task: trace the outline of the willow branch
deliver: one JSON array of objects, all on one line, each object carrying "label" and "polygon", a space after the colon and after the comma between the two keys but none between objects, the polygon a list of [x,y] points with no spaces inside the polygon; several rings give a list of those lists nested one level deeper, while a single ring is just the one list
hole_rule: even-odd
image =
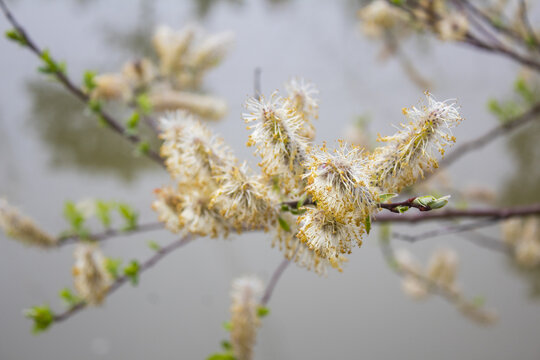
[{"label": "willow branch", "polygon": [[83,237],[77,235],[61,237],[58,242],[58,246],[61,246],[70,244],[75,243],[81,240],[102,241],[106,240],[113,237],[119,236],[130,235],[138,233],[147,232],[163,229],[163,224],[159,222],[153,222],[137,225],[135,228],[127,230],[119,229],[108,229],[102,232],[88,235],[89,236]]},{"label": "willow branch", "polygon": [[414,223],[437,220],[450,220],[460,218],[490,218],[494,221],[498,221],[514,217],[519,217],[540,214],[540,203],[536,203],[531,205],[499,208],[469,209],[450,209],[425,212],[421,212],[414,214],[384,214],[376,215],[373,220],[379,223],[392,222]]},{"label": "willow branch", "polygon": [[[6,18],[15,29],[24,39],[26,47],[30,49],[37,57],[42,58],[44,52],[34,41],[23,27],[16,19],[3,0],[0,0],[0,8]],[[99,115],[112,131],[134,144],[140,144],[143,140],[136,135],[127,133],[125,128],[111,115],[102,109],[96,109],[95,112]],[[88,105],[91,99],[81,88],[74,84],[67,74],[60,70],[51,73],[56,79],[60,83],[72,94],[79,100],[85,104]],[[162,166],[164,166],[163,162],[158,153],[150,150],[144,154]]]},{"label": "willow branch", "polygon": [[495,224],[496,220],[492,218],[489,218],[478,221],[469,223],[450,226],[445,226],[432,230],[413,235],[392,232],[392,236],[397,239],[406,241],[412,243],[425,240],[436,237],[454,234],[476,230],[485,227],[491,226]]},{"label": "willow branch", "polygon": [[501,241],[499,239],[493,238],[477,232],[474,230],[494,225],[498,221],[495,219],[490,218],[465,224],[451,226],[447,226],[413,235],[392,232],[392,237],[401,240],[413,243],[426,240],[431,238],[448,235],[458,234],[466,240],[478,246],[506,254],[510,254],[510,249]]},{"label": "willow branch", "polygon": [[[175,250],[185,245],[191,241],[192,237],[188,235],[177,240],[159,249],[155,254],[140,265],[139,275],[152,267],[166,256]],[[87,307],[87,302],[81,301],[64,312],[54,315],[54,322],[60,322],[69,318]],[[108,290],[107,295],[108,297],[110,295],[129,281],[129,278],[125,275],[124,275],[117,278]]]}]

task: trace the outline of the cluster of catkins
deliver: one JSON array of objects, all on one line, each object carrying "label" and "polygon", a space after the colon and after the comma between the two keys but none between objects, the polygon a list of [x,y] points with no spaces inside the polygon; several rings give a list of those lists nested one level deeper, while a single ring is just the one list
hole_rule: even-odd
[{"label": "cluster of catkins", "polygon": [[503,238],[505,243],[516,261],[522,267],[531,269],[540,266],[540,218],[537,216],[530,216],[532,217],[520,218],[516,218],[505,221],[502,225]]},{"label": "cluster of catkins", "polygon": [[406,6],[407,10],[396,5],[391,5],[389,0],[374,0],[358,11],[358,16],[362,23],[362,30],[366,36],[373,38],[379,39],[389,35],[393,37],[402,38],[411,34],[413,30],[419,31],[426,30],[430,30],[436,33],[441,40],[446,41],[459,41],[464,39],[469,30],[469,22],[466,15],[459,9],[454,9],[446,0],[418,0],[408,2]]},{"label": "cluster of catkins", "polygon": [[204,118],[213,119],[219,119],[225,115],[227,107],[225,101],[215,97],[194,92],[200,87],[204,75],[211,69],[220,63],[231,43],[233,36],[227,32],[206,36],[195,26],[188,26],[177,32],[166,26],[159,26],[156,31],[153,38],[153,44],[158,60],[157,64],[146,58],[126,63],[120,73],[106,73],[95,76],[93,80],[94,86],[90,94],[93,99],[104,100],[119,100],[131,104],[137,96],[144,93],[148,96],[148,101],[154,111],[163,111],[183,109]]},{"label": "cluster of catkins", "polygon": [[[314,130],[312,122],[318,115],[318,103],[314,86],[301,80],[292,79],[286,86],[287,94],[284,98],[276,92],[269,98],[249,98],[246,103],[247,111],[243,116],[251,132],[248,143],[261,158],[261,173],[257,174],[234,157],[230,148],[204,125],[191,115],[181,112],[171,113],[161,119],[162,155],[176,185],[156,190],[157,199],[153,205],[161,220],[172,232],[182,232],[214,237],[227,235],[231,230],[242,231],[265,229],[275,229],[276,235],[274,241],[289,259],[294,259],[298,264],[322,274],[328,266],[339,269],[354,245],[359,245],[370,219],[378,210],[379,194],[398,193],[405,187],[411,185],[427,171],[437,167],[436,152],[444,153],[444,147],[456,141],[449,129],[462,120],[453,102],[439,102],[427,93],[427,103],[419,108],[402,109],[407,121],[394,136],[379,138],[385,145],[370,152],[342,142],[333,151],[325,145],[318,147],[313,144]],[[297,199],[302,206],[297,209],[295,205],[284,208],[283,204],[295,204]]]}]

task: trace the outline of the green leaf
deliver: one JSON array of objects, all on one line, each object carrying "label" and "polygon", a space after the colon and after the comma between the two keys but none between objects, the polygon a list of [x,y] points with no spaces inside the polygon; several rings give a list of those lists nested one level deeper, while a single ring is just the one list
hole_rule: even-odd
[{"label": "green leaf", "polygon": [[149,98],[147,94],[141,94],[136,98],[136,102],[138,107],[144,115],[145,115],[149,114],[152,110],[152,105]]},{"label": "green leaf", "polygon": [[117,279],[119,275],[119,268],[122,262],[122,259],[118,258],[117,259],[111,258],[106,258],[105,261],[105,268],[114,279]]},{"label": "green leaf", "polygon": [[384,223],[380,225],[379,230],[379,240],[383,243],[388,243],[390,240],[391,231],[391,227],[390,224],[386,223]]},{"label": "green leaf", "polygon": [[102,107],[102,103],[97,99],[92,99],[88,101],[88,108],[94,113],[98,113],[101,111]]},{"label": "green leaf", "polygon": [[87,92],[90,92],[95,89],[96,85],[95,80],[96,73],[93,71],[88,70],[84,72],[83,78],[84,86]]},{"label": "green leaf", "polygon": [[307,194],[304,194],[299,200],[297,203],[297,209],[300,209],[304,204],[307,199]]},{"label": "green leaf", "polygon": [[83,228],[83,226],[86,220],[84,216],[76,207],[75,203],[71,201],[66,201],[64,205],[64,210],[63,215],[70,225],[72,230],[80,236],[87,232],[87,230]]},{"label": "green leaf", "polygon": [[140,267],[140,266],[138,262],[139,261],[133,260],[124,268],[124,275],[130,279],[133,286],[136,286],[138,283],[139,279],[138,279]]},{"label": "green leaf", "polygon": [[112,208],[114,204],[100,200],[96,200],[96,215],[101,222],[105,228],[109,228],[111,224],[111,215],[110,213]]},{"label": "green leaf", "polygon": [[222,323],[223,328],[227,331],[231,331],[232,327],[232,323],[229,321]]},{"label": "green leaf", "polygon": [[123,228],[124,231],[130,231],[136,229],[137,225],[138,217],[138,213],[128,205],[124,203],[120,203],[119,205],[118,203],[118,210],[120,214],[124,219],[125,220],[125,224]]},{"label": "green leaf", "polygon": [[365,228],[367,234],[369,234],[371,229],[371,218],[368,214],[364,220]]},{"label": "green leaf", "polygon": [[259,306],[257,309],[257,316],[260,318],[266,317],[270,313],[270,309],[267,307],[263,306]]},{"label": "green leaf", "polygon": [[291,230],[290,226],[286,220],[281,217],[278,217],[278,221],[281,228],[285,231],[290,232]]},{"label": "green leaf", "polygon": [[159,251],[161,248],[161,247],[157,242],[153,241],[148,241],[147,244],[150,249],[155,251]]},{"label": "green leaf", "polygon": [[136,153],[137,156],[145,155],[149,153],[150,149],[150,145],[148,141],[142,141],[137,144]]},{"label": "green leaf", "polygon": [[60,298],[70,307],[71,307],[75,305],[82,300],[72,293],[71,289],[67,288],[62,289],[59,293]]},{"label": "green leaf", "polygon": [[514,88],[517,93],[528,103],[531,104],[535,103],[535,95],[533,91],[532,91],[526,81],[523,77],[518,77],[515,82],[514,84]]},{"label": "green leaf", "polygon": [[409,211],[409,207],[407,206],[398,206],[394,209],[399,213],[405,213],[408,209]]},{"label": "green leaf", "polygon": [[221,347],[225,350],[228,351],[232,351],[232,345],[229,341],[225,340],[224,339],[221,343]]},{"label": "green leaf", "polygon": [[140,119],[140,116],[138,112],[133,112],[133,113],[128,119],[126,122],[126,132],[129,134],[136,134],[137,132],[138,127]]},{"label": "green leaf", "polygon": [[48,305],[44,305],[40,306],[35,306],[31,308],[24,311],[25,316],[33,320],[34,321],[33,332],[36,334],[44,331],[49,328],[49,326],[53,323],[54,319],[54,315]]},{"label": "green leaf", "polygon": [[398,194],[392,193],[387,193],[379,195],[380,202],[386,202],[391,199],[397,196],[398,196]]},{"label": "green leaf", "polygon": [[26,38],[19,31],[15,29],[12,29],[5,32],[6,39],[7,38],[18,43],[22,46],[26,46],[27,44]]}]

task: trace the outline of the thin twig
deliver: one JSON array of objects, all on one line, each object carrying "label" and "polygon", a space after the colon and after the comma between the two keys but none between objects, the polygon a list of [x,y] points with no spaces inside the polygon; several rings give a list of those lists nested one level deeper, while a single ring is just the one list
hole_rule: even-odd
[{"label": "thin twig", "polygon": [[444,226],[433,230],[427,231],[414,235],[398,233],[393,232],[392,235],[394,238],[402,240],[413,243],[419,241],[421,241],[436,237],[476,230],[480,228],[491,226],[497,223],[497,219],[488,218],[482,220],[465,224],[461,224],[452,226]]},{"label": "thin twig", "polygon": [[163,224],[159,222],[155,222],[151,223],[147,223],[138,225],[135,228],[127,230],[117,229],[108,229],[102,232],[88,235],[84,238],[78,235],[69,236],[60,238],[58,242],[58,246],[61,246],[77,242],[83,239],[86,239],[94,241],[103,241],[116,236],[130,235],[132,234],[157,230],[164,229]]},{"label": "thin twig", "polygon": [[[33,40],[22,26],[16,19],[3,0],[0,0],[0,8],[7,19],[15,29],[24,39],[26,46],[36,55],[41,59],[43,55],[43,52]],[[111,115],[102,109],[96,109],[95,111],[104,121],[108,126],[113,131],[134,144],[140,144],[143,140],[136,135],[127,133],[125,128]],[[69,77],[62,71],[57,71],[52,74],[64,87],[83,103],[88,104],[91,99],[83,90],[73,83]],[[154,161],[163,166],[164,164],[159,154],[151,150],[150,150],[144,154]]]},{"label": "thin twig", "polygon": [[510,132],[532,121],[540,118],[540,103],[537,103],[524,113],[500,125],[493,128],[486,133],[472,140],[463,143],[453,151],[440,161],[439,167],[444,167],[448,166],[469,152],[483,147],[497,138]]},{"label": "thin twig", "polygon": [[[274,272],[266,288],[263,296],[261,300],[261,305],[266,306],[268,303],[278,282],[282,275],[291,262],[291,259],[284,259],[279,265]],[[295,254],[292,258],[296,257],[296,252]]]},{"label": "thin twig", "polygon": [[[149,269],[166,256],[175,250],[185,245],[191,241],[192,237],[188,235],[177,240],[161,248],[151,257],[142,263],[139,268],[139,274],[140,274]],[[54,315],[54,322],[60,322],[69,318],[87,307],[87,305],[83,300],[64,312]],[[124,275],[117,278],[108,290],[107,297],[129,281],[129,277]]]}]

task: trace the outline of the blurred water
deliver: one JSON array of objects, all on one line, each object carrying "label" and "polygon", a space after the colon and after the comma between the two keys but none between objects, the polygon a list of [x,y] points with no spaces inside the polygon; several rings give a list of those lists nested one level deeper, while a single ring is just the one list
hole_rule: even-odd
[{"label": "blurred water", "polygon": [[[39,42],[68,63],[69,73],[76,78],[87,68],[113,72],[126,60],[148,52],[150,31],[161,22],[178,28],[197,18],[209,31],[232,30],[237,34],[235,47],[226,61],[207,78],[205,89],[226,99],[231,107],[228,117],[213,127],[232,145],[238,156],[257,163],[250,150],[244,147],[248,135],[240,116],[245,99],[253,90],[253,68],[261,66],[263,91],[268,94],[296,74],[315,82],[320,90],[321,106],[317,142],[343,137],[344,128],[360,114],[370,114],[372,133],[390,133],[401,118],[401,108],[418,102],[422,95],[392,59],[382,65],[377,59],[379,45],[360,37],[354,15],[354,1],[168,1],[11,1],[15,13]],[[272,314],[265,319],[258,339],[256,359],[400,358],[475,359],[539,359],[540,316],[537,300],[529,296],[535,283],[538,292],[538,274],[519,274],[504,257],[474,246],[457,237],[441,237],[408,247],[425,260],[431,250],[449,244],[461,254],[460,280],[467,295],[482,295],[500,312],[500,322],[493,328],[482,328],[468,322],[442,300],[434,298],[420,304],[410,301],[400,292],[399,281],[383,263],[373,234],[351,257],[344,273],[321,278],[294,265],[287,270],[270,304]],[[125,287],[109,299],[102,309],[90,309],[36,337],[30,334],[30,323],[21,316],[21,309],[45,301],[55,309],[62,308],[56,291],[71,283],[72,247],[48,253],[26,248],[0,235],[0,358],[13,360],[34,358],[57,359],[145,359],[200,359],[217,350],[221,339],[227,336],[220,324],[229,318],[229,284],[235,276],[251,272],[267,280],[282,258],[263,234],[248,234],[228,240],[200,240],[182,249],[142,276],[138,288]],[[145,159],[133,158],[132,149],[85,116],[80,105],[55,84],[46,81],[32,70],[39,64],[28,52],[0,39],[0,192],[55,233],[66,228],[60,213],[64,200],[91,197],[127,201],[142,211],[141,219],[156,219],[149,208],[153,189],[167,183],[168,175]],[[431,90],[438,99],[457,97],[467,120],[454,132],[459,141],[471,139],[496,124],[485,110],[486,99],[508,95],[518,67],[507,61],[458,46],[407,42],[407,52],[421,72],[436,85]],[[538,197],[538,128],[530,128],[513,139],[510,148],[502,139],[451,166],[451,178],[456,188],[478,185],[498,190],[504,203],[520,203],[530,196]],[[152,253],[145,245],[150,238],[163,244],[175,238],[164,231],[107,242],[104,249],[107,255],[144,259]],[[412,234],[425,230],[426,226],[403,227]],[[2,18],[0,30],[8,29]]]}]

